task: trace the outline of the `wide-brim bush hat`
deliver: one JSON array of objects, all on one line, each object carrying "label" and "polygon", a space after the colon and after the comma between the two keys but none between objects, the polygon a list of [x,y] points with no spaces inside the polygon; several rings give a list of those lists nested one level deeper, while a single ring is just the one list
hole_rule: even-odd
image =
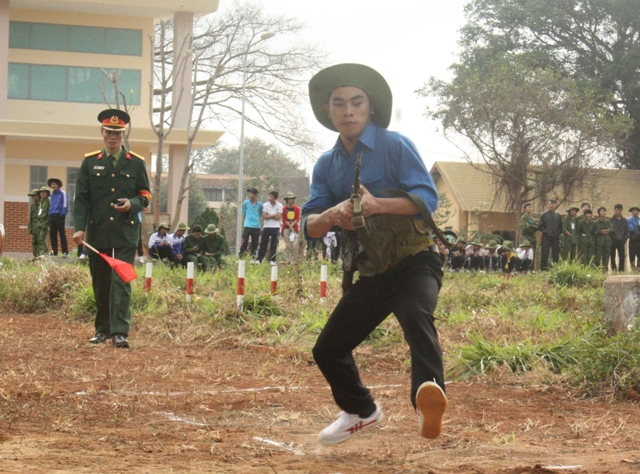
[{"label": "wide-brim bush hat", "polygon": [[533,247],[533,245],[531,243],[528,239],[525,239],[521,242],[520,247]]},{"label": "wide-brim bush hat", "polygon": [[636,205],[633,205],[629,210],[629,212],[632,212],[634,209],[640,211],[640,207]]},{"label": "wide-brim bush hat", "polygon": [[33,196],[38,195],[39,191],[38,189],[35,189],[31,190],[28,194],[28,196]]},{"label": "wide-brim bush hat", "polygon": [[180,222],[177,227],[176,230],[185,230],[185,231],[190,229],[184,222]]},{"label": "wide-brim bush hat", "polygon": [[43,185],[39,190],[38,192],[47,192],[50,196],[51,192],[51,189],[48,187]]},{"label": "wide-brim bush hat", "polygon": [[63,187],[63,183],[62,182],[59,178],[54,177],[47,179],[47,186],[50,187],[53,182],[57,183],[58,185],[58,187]]},{"label": "wide-brim bush hat", "polygon": [[217,233],[218,229],[217,228],[214,224],[209,224],[206,229],[205,228],[204,234],[208,234],[206,235]]},{"label": "wide-brim bush hat", "polygon": [[490,240],[489,242],[484,248],[491,250],[495,250],[498,246],[497,242],[494,240]]},{"label": "wide-brim bush hat", "polygon": [[483,247],[483,244],[481,242],[477,241],[473,241],[472,240],[471,245],[482,247]]},{"label": "wide-brim bush hat", "polygon": [[166,222],[161,222],[157,227],[157,231],[158,231],[162,228],[167,229],[165,230],[170,230],[170,228],[167,224]]},{"label": "wide-brim bush hat", "polygon": [[315,74],[309,82],[309,93],[312,109],[317,120],[324,126],[333,131],[337,131],[323,106],[328,102],[331,92],[337,88],[350,86],[362,89],[368,96],[373,106],[374,114],[370,117],[374,124],[382,128],[388,128],[391,119],[392,107],[392,93],[388,84],[382,75],[375,70],[365,65],[352,63],[344,63],[328,67]]},{"label": "wide-brim bush hat", "polygon": [[514,250],[513,242],[508,240],[505,240],[502,245],[503,247],[504,248],[508,250],[513,252]]},{"label": "wide-brim bush hat", "polygon": [[581,209],[577,206],[573,205],[574,206],[570,206],[566,211],[568,213],[573,210],[579,211]]},{"label": "wide-brim bush hat", "polygon": [[296,199],[296,197],[293,192],[288,192],[284,197],[283,199]]}]

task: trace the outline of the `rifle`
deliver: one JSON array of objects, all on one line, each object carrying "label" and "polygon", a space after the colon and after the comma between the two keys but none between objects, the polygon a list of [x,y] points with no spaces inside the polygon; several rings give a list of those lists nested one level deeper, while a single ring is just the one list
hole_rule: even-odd
[{"label": "rifle", "polygon": [[[343,275],[342,284],[343,296],[348,292],[353,283],[353,277],[357,267],[355,261],[358,251],[359,245],[356,232],[348,230],[343,230],[341,241],[341,250],[343,261]],[[352,219],[352,224],[364,225],[364,219],[362,215],[360,185],[361,187],[360,177],[362,158],[362,153],[358,153],[356,161],[353,187],[350,199],[354,208],[354,215]]]}]

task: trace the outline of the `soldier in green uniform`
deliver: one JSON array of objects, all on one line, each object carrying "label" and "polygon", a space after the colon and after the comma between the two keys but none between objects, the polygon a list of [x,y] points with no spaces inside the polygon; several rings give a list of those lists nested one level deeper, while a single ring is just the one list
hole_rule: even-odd
[{"label": "soldier in green uniform", "polygon": [[583,265],[591,265],[594,259],[595,243],[596,236],[595,233],[595,222],[592,218],[592,213],[591,209],[586,209],[581,217],[581,221],[578,217],[577,229],[579,245],[579,252]]},{"label": "soldier in green uniform", "polygon": [[[531,202],[528,202],[523,205],[523,214],[520,219],[519,226],[523,239],[529,241],[533,245],[532,249],[534,253],[534,260],[535,258],[535,246],[537,241],[536,237],[536,233],[538,230],[538,220],[533,215],[533,206]],[[533,269],[533,260],[531,263],[531,269]]]},{"label": "soldier in green uniform", "polygon": [[572,206],[566,210],[567,214],[562,220],[562,258],[568,261],[572,261],[576,259],[578,247],[578,238],[576,216],[579,209],[577,206]]},{"label": "soldier in green uniform", "polygon": [[32,237],[32,252],[34,257],[40,256],[37,240],[37,221],[36,219],[39,208],[40,197],[37,189],[33,189],[32,191],[28,193],[28,196],[32,198],[29,209],[28,232]]},{"label": "soldier in green uniform", "polygon": [[47,186],[43,186],[39,189],[38,193],[40,197],[36,219],[38,254],[40,257],[48,254],[47,237],[50,232],[49,224],[50,222],[49,214],[50,204],[50,198],[49,198],[51,191]]},{"label": "soldier in green uniform", "polygon": [[598,210],[598,219],[596,219],[594,224],[595,240],[595,256],[594,265],[600,267],[603,271],[607,271],[608,268],[611,250],[611,239],[610,235],[612,228],[611,220],[606,217],[607,208],[601,207]]},{"label": "soldier in green uniform", "polygon": [[191,234],[186,237],[184,243],[185,258],[187,263],[192,262],[196,267],[206,272],[210,269],[211,265],[210,259],[204,255],[205,247],[204,239],[201,235],[202,229],[200,225],[194,225],[191,230]]},{"label": "soldier in green uniform", "polygon": [[[107,255],[130,264],[134,264],[140,229],[138,214],[150,203],[151,196],[146,168],[142,157],[124,148],[121,143],[130,118],[126,112],[109,108],[98,115],[105,148],[85,155],[77,179],[74,206],[74,241],[78,244],[86,242]],[[130,302],[132,287],[117,275],[103,258],[93,252],[89,252],[89,261],[97,309],[95,324],[96,334],[88,341],[93,344],[105,342],[110,336],[116,348],[129,348],[128,334],[131,323]]]},{"label": "soldier in green uniform", "polygon": [[204,241],[204,255],[209,258],[210,265],[214,268],[223,266],[225,262],[225,256],[230,253],[230,249],[228,243],[224,237],[218,233],[218,230],[214,224],[209,224],[204,232],[205,236]]}]

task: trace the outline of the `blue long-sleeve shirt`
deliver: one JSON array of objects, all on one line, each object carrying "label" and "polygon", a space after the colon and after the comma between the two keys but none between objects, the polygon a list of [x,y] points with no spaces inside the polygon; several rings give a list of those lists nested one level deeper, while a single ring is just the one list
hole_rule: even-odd
[{"label": "blue long-sleeve shirt", "polygon": [[172,247],[172,252],[175,254],[183,254],[185,253],[184,248],[185,234],[184,234],[180,237],[178,237],[176,232],[174,232],[171,236],[173,242]]},{"label": "blue long-sleeve shirt", "polygon": [[640,218],[632,216],[632,217],[627,218],[627,224],[629,235],[631,235],[636,227],[640,224]]},{"label": "blue long-sleeve shirt", "polygon": [[[363,131],[349,157],[340,137],[333,148],[321,155],[314,167],[309,199],[302,209],[303,215],[316,208],[323,210],[334,206],[350,197],[354,178],[356,159],[359,152],[363,153],[360,177],[362,185],[375,196],[385,189],[398,189],[419,196],[432,214],[438,207],[438,195],[433,180],[412,141],[399,133],[378,127],[371,122]],[[305,217],[303,224],[305,238],[308,238]]]},{"label": "blue long-sleeve shirt", "polygon": [[49,215],[55,215],[66,216],[68,211],[68,200],[66,192],[61,189],[59,189],[51,193],[50,198],[50,206]]}]

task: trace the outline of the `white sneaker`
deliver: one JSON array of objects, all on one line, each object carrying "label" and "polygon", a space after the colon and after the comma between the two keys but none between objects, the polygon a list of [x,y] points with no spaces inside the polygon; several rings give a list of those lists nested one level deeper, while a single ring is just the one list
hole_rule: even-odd
[{"label": "white sneaker", "polygon": [[141,257],[138,257],[138,261],[141,263],[145,263],[145,260],[143,256],[139,256]]},{"label": "white sneaker", "polygon": [[353,435],[365,428],[378,424],[383,418],[383,413],[380,405],[376,402],[376,409],[370,417],[364,418],[354,414],[349,414],[343,411],[339,413],[336,420],[319,433],[318,437],[321,444],[328,446],[333,446],[345,441]]},{"label": "white sneaker", "polygon": [[276,262],[272,261],[270,261],[270,265],[272,266],[276,266]]},{"label": "white sneaker", "polygon": [[419,420],[419,428],[422,436],[429,439],[436,439],[442,432],[442,424],[443,416],[448,404],[447,398],[440,386],[433,382],[424,382],[418,389],[416,396],[416,410]]},{"label": "white sneaker", "polygon": [[81,260],[83,260],[87,259],[87,255],[85,254],[81,254],[78,258]]}]

